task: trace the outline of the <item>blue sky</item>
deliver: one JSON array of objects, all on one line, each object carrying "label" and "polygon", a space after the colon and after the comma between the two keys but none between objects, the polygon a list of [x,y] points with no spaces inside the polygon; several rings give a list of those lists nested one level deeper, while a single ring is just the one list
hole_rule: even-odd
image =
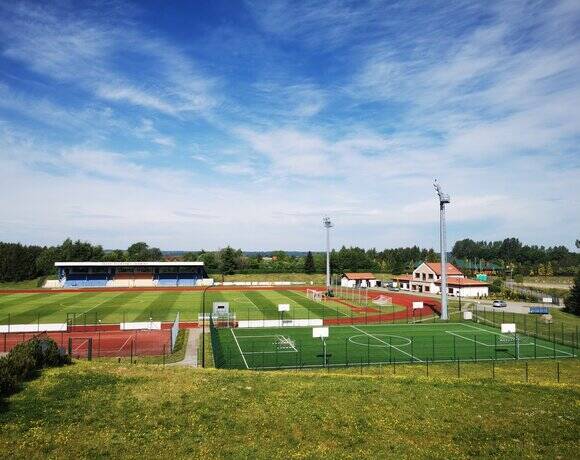
[{"label": "blue sky", "polygon": [[529,243],[572,245],[580,233],[580,1],[449,2],[315,1],[71,2],[0,2],[0,168],[0,240],[51,244],[70,236],[117,248],[140,239],[165,249],[219,248],[228,244],[246,249],[321,249],[324,244],[321,219],[326,214],[334,219],[333,244],[383,248],[404,245],[437,246],[438,212],[432,181],[436,176],[453,199],[448,214],[450,247],[456,238],[496,239],[514,235]]}]

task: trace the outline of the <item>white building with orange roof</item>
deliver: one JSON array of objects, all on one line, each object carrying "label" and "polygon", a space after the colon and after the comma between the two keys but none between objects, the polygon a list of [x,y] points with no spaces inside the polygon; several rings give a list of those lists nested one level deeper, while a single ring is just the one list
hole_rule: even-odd
[{"label": "white building with orange roof", "polygon": [[344,287],[354,288],[357,287],[373,287],[380,286],[380,281],[371,273],[367,272],[365,273],[343,273],[341,277],[341,286]]},{"label": "white building with orange roof", "polygon": [[[396,286],[404,290],[433,294],[440,294],[441,290],[441,264],[433,262],[423,262],[415,269],[411,275],[406,275],[396,276],[393,278]],[[488,283],[467,278],[459,269],[449,262],[447,265],[447,276],[448,294],[452,296],[471,297],[486,297],[489,293]]]}]

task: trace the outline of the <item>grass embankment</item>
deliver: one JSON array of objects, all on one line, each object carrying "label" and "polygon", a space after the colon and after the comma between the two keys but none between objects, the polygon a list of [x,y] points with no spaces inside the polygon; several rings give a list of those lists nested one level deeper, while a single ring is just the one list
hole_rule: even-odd
[{"label": "grass embankment", "polygon": [[[75,458],[99,457],[192,458],[446,458],[494,457],[505,458],[576,458],[579,447],[580,431],[578,408],[580,388],[577,384],[527,384],[447,378],[433,379],[403,376],[326,374],[322,372],[302,373],[267,373],[130,366],[82,362],[68,368],[46,370],[38,380],[29,383],[24,391],[10,398],[8,405],[0,415],[0,456],[7,458],[37,458],[42,457]],[[577,363],[562,363],[576,374],[575,381],[580,377]]]}]

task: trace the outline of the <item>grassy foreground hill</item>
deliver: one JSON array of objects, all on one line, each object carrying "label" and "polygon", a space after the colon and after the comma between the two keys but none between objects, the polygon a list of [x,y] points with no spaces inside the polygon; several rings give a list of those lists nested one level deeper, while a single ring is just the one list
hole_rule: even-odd
[{"label": "grassy foreground hill", "polygon": [[534,383],[498,382],[485,379],[465,379],[379,374],[374,370],[365,370],[369,374],[309,372],[255,372],[214,370],[193,370],[184,368],[81,362],[69,367],[45,370],[40,378],[29,383],[23,391],[11,397],[0,410],[0,458],[102,458],[106,457],[173,458],[451,458],[493,457],[508,458],[575,458],[580,448],[580,393],[578,360],[562,362],[566,383],[548,383],[554,363],[538,364],[534,371],[539,379]]}]

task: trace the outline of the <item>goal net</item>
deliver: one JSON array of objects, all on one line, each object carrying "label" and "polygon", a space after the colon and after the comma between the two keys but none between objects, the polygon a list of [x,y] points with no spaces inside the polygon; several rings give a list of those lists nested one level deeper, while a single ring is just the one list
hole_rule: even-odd
[{"label": "goal net", "polygon": [[285,351],[289,350],[296,351],[296,345],[294,339],[288,337],[282,336],[278,336],[274,342],[274,345],[277,350]]},{"label": "goal net", "polygon": [[317,301],[322,301],[324,298],[324,291],[320,291],[312,289],[307,289],[307,297],[312,300]]}]

